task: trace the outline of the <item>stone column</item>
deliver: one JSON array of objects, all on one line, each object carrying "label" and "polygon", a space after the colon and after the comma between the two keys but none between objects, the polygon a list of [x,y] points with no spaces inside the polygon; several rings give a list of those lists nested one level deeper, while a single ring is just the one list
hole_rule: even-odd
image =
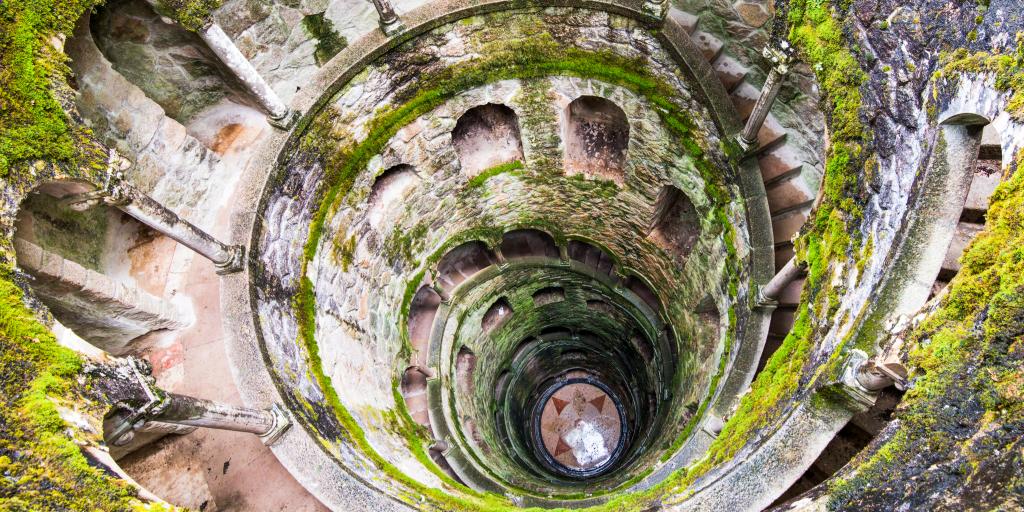
[{"label": "stone column", "polygon": [[80,211],[90,208],[101,201],[117,208],[140,222],[173,239],[212,261],[218,274],[227,274],[240,271],[243,267],[244,247],[226,245],[179,216],[172,211],[126,182],[118,181],[103,189],[66,198],[62,201],[68,207]]},{"label": "stone column", "polygon": [[773,103],[781,89],[788,71],[793,49],[786,41],[782,39],[776,47],[771,45],[764,47],[762,54],[773,64],[759,96],[740,136],[740,142],[747,147],[753,147],[757,142],[757,136],[770,111]]},{"label": "stone column", "polygon": [[791,258],[777,274],[766,284],[758,288],[757,301],[757,306],[772,306],[778,298],[782,291],[791,283],[798,278],[802,271],[801,266],[797,264],[795,258]]},{"label": "stone column", "polygon": [[395,11],[389,0],[371,0],[379,16],[379,25],[382,32],[387,36],[392,36],[402,32],[405,28]]},{"label": "stone column", "polygon": [[268,114],[272,125],[281,129],[289,129],[298,118],[295,112],[291,111],[222,29],[218,24],[211,22],[200,29],[197,33],[220,60],[232,73],[255,97],[262,107]]},{"label": "stone column", "polygon": [[228,405],[183,395],[166,392],[156,386],[148,362],[132,357],[120,360],[113,365],[88,368],[88,372],[94,376],[93,385],[112,405],[118,421],[105,437],[113,445],[122,446],[134,439],[134,432],[186,433],[197,427],[210,428],[252,433],[261,437],[266,444],[272,444],[290,425],[290,419],[278,405],[266,410]]}]

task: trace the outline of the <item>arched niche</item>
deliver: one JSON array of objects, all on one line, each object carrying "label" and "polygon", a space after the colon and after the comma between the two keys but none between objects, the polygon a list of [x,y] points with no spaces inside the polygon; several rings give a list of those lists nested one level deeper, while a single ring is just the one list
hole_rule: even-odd
[{"label": "arched niche", "polygon": [[[976,158],[973,163],[971,180],[964,203],[941,267],[930,295],[938,294],[961,269],[960,257],[973,239],[984,229],[991,196],[1003,179],[1001,136],[997,128],[992,124],[986,124],[981,128],[980,143]],[[984,122],[984,118],[975,114],[955,116],[949,121]]]},{"label": "arched niche", "polygon": [[429,427],[430,423],[428,410],[429,406],[427,391],[428,382],[428,374],[423,368],[416,366],[410,366],[404,371],[400,384],[400,391],[406,403],[407,410],[414,421],[421,425]]},{"label": "arched niche", "polygon": [[581,174],[588,177],[613,181],[621,185],[625,182],[625,164],[630,131],[627,118],[623,110],[614,103],[604,98],[593,96],[582,96],[570,103],[566,110],[564,133],[565,148],[564,167],[567,175]]},{"label": "arched niche", "polygon": [[389,232],[388,226],[383,225],[390,213],[395,211],[400,207],[408,192],[418,184],[420,179],[411,165],[400,164],[386,170],[375,179],[367,200],[367,219],[371,226],[379,232]]},{"label": "arched niche", "polygon": [[533,293],[532,298],[535,306],[539,307],[549,304],[560,302],[565,300],[565,292],[564,288],[555,286],[542,288]]},{"label": "arched niche", "polygon": [[187,126],[215,107],[233,106],[251,110],[258,110],[257,104],[243,85],[238,82],[199,36],[175,23],[166,23],[145,0],[114,0],[97,9],[90,19],[91,34],[99,50],[117,72],[141,90],[164,110],[167,116]]},{"label": "arched niche", "polygon": [[686,261],[700,235],[700,222],[695,207],[685,193],[672,185],[661,187],[655,206],[655,213],[650,225],[649,237],[657,245],[678,259]]},{"label": "arched niche", "polygon": [[530,257],[540,257],[559,258],[559,252],[558,246],[550,235],[542,231],[531,229],[509,231],[503,236],[500,247],[503,256],[507,259]]},{"label": "arched niche", "polygon": [[471,177],[498,165],[523,159],[523,150],[518,119],[514,111],[505,105],[489,103],[468,110],[458,120],[452,132],[452,143],[456,151],[463,172]]},{"label": "arched niche", "polygon": [[436,280],[443,290],[450,291],[467,279],[482,270],[496,263],[496,258],[494,254],[484,243],[477,241],[471,241],[454,248],[443,256],[437,265]]},{"label": "arched niche", "polygon": [[68,180],[43,183],[27,195],[21,204],[16,217],[14,245],[18,266],[31,277],[30,285],[36,295],[60,324],[95,347],[116,355],[138,353],[146,348],[142,338],[151,333],[184,327],[185,315],[162,297],[175,242],[100,201],[88,208],[72,208],[64,199],[94,191],[94,186],[83,181]]},{"label": "arched niche", "polygon": [[568,244],[568,252],[569,258],[588,266],[604,274],[612,276],[615,265],[613,258],[604,251],[598,247],[586,242],[577,240],[571,240]]},{"label": "arched niche", "polygon": [[502,297],[495,301],[488,309],[483,316],[481,322],[481,328],[483,332],[488,333],[499,327],[510,317],[513,312],[513,308],[506,298]]},{"label": "arched niche", "polygon": [[410,342],[414,350],[413,359],[425,365],[428,352],[431,332],[438,308],[442,300],[439,294],[428,285],[423,285],[415,293],[410,303],[408,320],[407,324]]},{"label": "arched niche", "polygon": [[635,276],[627,276],[622,285],[635,294],[645,302],[653,311],[658,312],[660,309],[660,302],[657,296],[651,288],[642,280]]}]

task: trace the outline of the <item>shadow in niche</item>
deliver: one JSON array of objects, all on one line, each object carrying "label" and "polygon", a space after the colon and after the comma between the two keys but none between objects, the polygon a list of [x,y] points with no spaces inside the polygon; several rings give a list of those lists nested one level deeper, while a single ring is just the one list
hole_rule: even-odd
[{"label": "shadow in niche", "polygon": [[371,226],[380,233],[384,232],[381,227],[391,211],[398,209],[408,192],[419,183],[420,179],[411,165],[401,164],[387,169],[374,180],[367,202],[367,219]]},{"label": "shadow in niche", "polygon": [[428,410],[429,406],[427,392],[427,374],[423,368],[416,366],[411,366],[404,371],[400,385],[400,390],[402,395],[405,400],[407,409],[410,415],[415,422],[423,426],[429,427],[430,423]]},{"label": "shadow in niche", "polygon": [[442,300],[439,294],[428,285],[422,285],[411,299],[407,326],[409,337],[413,349],[412,360],[419,364],[426,365],[430,338],[433,323]]},{"label": "shadow in niche", "polygon": [[508,320],[509,316],[513,313],[513,309],[506,298],[502,297],[495,301],[485,313],[481,321],[481,327],[483,332],[487,333],[492,331]]},{"label": "shadow in niche", "polygon": [[596,178],[613,181],[620,185],[624,184],[626,153],[629,140],[629,125],[625,112],[614,103],[604,98],[593,96],[581,96],[569,104],[566,111],[566,123],[564,132],[565,148],[565,169],[567,176],[581,174],[589,178]]},{"label": "shadow in niche", "polygon": [[559,250],[553,238],[548,234],[542,231],[530,229],[509,231],[503,236],[500,247],[503,256],[507,259],[523,258],[533,256],[555,258],[559,258]]},{"label": "shadow in niche", "polygon": [[486,268],[495,264],[497,260],[494,254],[483,242],[473,241],[461,245],[451,250],[443,256],[437,266],[437,281],[445,292],[449,292],[471,276]]},{"label": "shadow in niche", "polygon": [[514,110],[504,105],[489,103],[468,110],[458,120],[451,136],[463,172],[470,177],[476,176],[483,171],[499,165],[523,159],[523,151],[518,120]]},{"label": "shadow in niche", "polygon": [[687,196],[680,190],[673,186],[665,186],[660,190],[655,207],[655,214],[650,227],[649,237],[654,243],[679,260],[684,261],[688,258],[700,234],[700,223],[694,206]]},{"label": "shadow in niche", "polygon": [[577,261],[595,269],[609,276],[614,276],[615,261],[601,249],[589,243],[577,240],[571,240],[568,244],[568,254],[570,259]]}]

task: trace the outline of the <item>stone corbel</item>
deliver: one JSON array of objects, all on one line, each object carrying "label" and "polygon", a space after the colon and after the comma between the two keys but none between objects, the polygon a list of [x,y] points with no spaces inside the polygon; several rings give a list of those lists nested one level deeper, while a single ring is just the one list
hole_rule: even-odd
[{"label": "stone corbel", "polygon": [[836,392],[833,396],[851,411],[858,412],[865,410],[874,405],[878,392],[887,387],[894,384],[900,387],[905,387],[907,372],[901,363],[889,360],[877,361],[868,357],[866,353],[859,349],[855,349],[850,352],[843,366],[841,374],[837,382],[828,387]]}]

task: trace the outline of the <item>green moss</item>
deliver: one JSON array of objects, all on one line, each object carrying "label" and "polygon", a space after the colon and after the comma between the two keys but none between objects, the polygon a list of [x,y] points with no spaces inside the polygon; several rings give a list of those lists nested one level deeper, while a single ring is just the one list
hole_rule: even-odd
[{"label": "green moss", "polygon": [[70,34],[81,15],[99,4],[100,0],[10,0],[0,3],[0,177],[6,177],[11,165],[28,160],[74,163],[82,157],[76,134],[69,128],[69,119],[54,93],[54,84],[66,82],[69,71],[64,54],[52,46],[51,40],[60,34]]},{"label": "green moss", "polygon": [[[965,483],[977,477],[992,478],[982,473],[976,460],[993,456],[987,451],[988,442],[960,442],[973,436],[961,434],[968,428],[998,433],[1000,426],[1024,421],[1024,365],[1024,252],[1024,186],[1024,157],[1018,159],[1016,172],[993,193],[985,228],[966,249],[961,259],[962,266],[937,310],[912,331],[907,338],[909,349],[908,367],[912,369],[913,385],[903,397],[898,415],[900,430],[876,450],[859,461],[857,475],[832,487],[831,507],[849,506],[869,488],[885,488],[905,477],[906,463],[923,452],[949,459],[966,458],[960,477]],[[956,401],[965,396],[976,397],[984,411],[974,418],[948,412],[964,405]],[[960,432],[958,436],[948,435],[945,430]]]},{"label": "green moss", "polygon": [[176,21],[185,29],[195,32],[200,30],[211,20],[212,12],[221,6],[223,0],[158,0],[155,8],[159,13]]},{"label": "green moss", "polygon": [[334,253],[337,260],[340,264],[343,272],[347,272],[353,261],[356,244],[356,238],[354,234],[347,239],[340,237],[334,240]]},{"label": "green moss", "polygon": [[302,22],[303,26],[317,41],[314,57],[318,65],[322,65],[328,61],[335,55],[342,50],[347,47],[348,43],[347,39],[339,34],[335,29],[332,21],[324,16],[324,12],[305,16]]},{"label": "green moss", "polygon": [[515,171],[523,170],[525,167],[522,161],[517,160],[500,164],[485,170],[479,174],[469,179],[466,189],[475,189],[483,186],[486,181],[495,176],[503,174],[515,174]]},{"label": "green moss", "polygon": [[1024,31],[1016,34],[1016,49],[1008,54],[992,54],[984,52],[971,53],[962,48],[950,53],[942,54],[940,60],[940,68],[933,75],[936,90],[947,82],[943,80],[964,74],[991,73],[995,78],[994,85],[997,90],[1011,93],[1006,109],[1010,116],[1018,121],[1024,121]]},{"label": "green moss", "polygon": [[[83,511],[100,510],[125,511],[140,506],[134,487],[91,466],[81,452],[75,439],[69,438],[69,427],[59,415],[57,403],[70,407],[89,407],[79,397],[82,390],[77,380],[83,362],[74,352],[59,345],[53,336],[23,304],[22,292],[11,280],[10,268],[0,274],[0,397],[3,401],[0,414],[0,470],[5,478],[0,479],[0,496],[7,510],[68,510]],[[103,411],[89,411],[89,414],[101,415]]]}]

